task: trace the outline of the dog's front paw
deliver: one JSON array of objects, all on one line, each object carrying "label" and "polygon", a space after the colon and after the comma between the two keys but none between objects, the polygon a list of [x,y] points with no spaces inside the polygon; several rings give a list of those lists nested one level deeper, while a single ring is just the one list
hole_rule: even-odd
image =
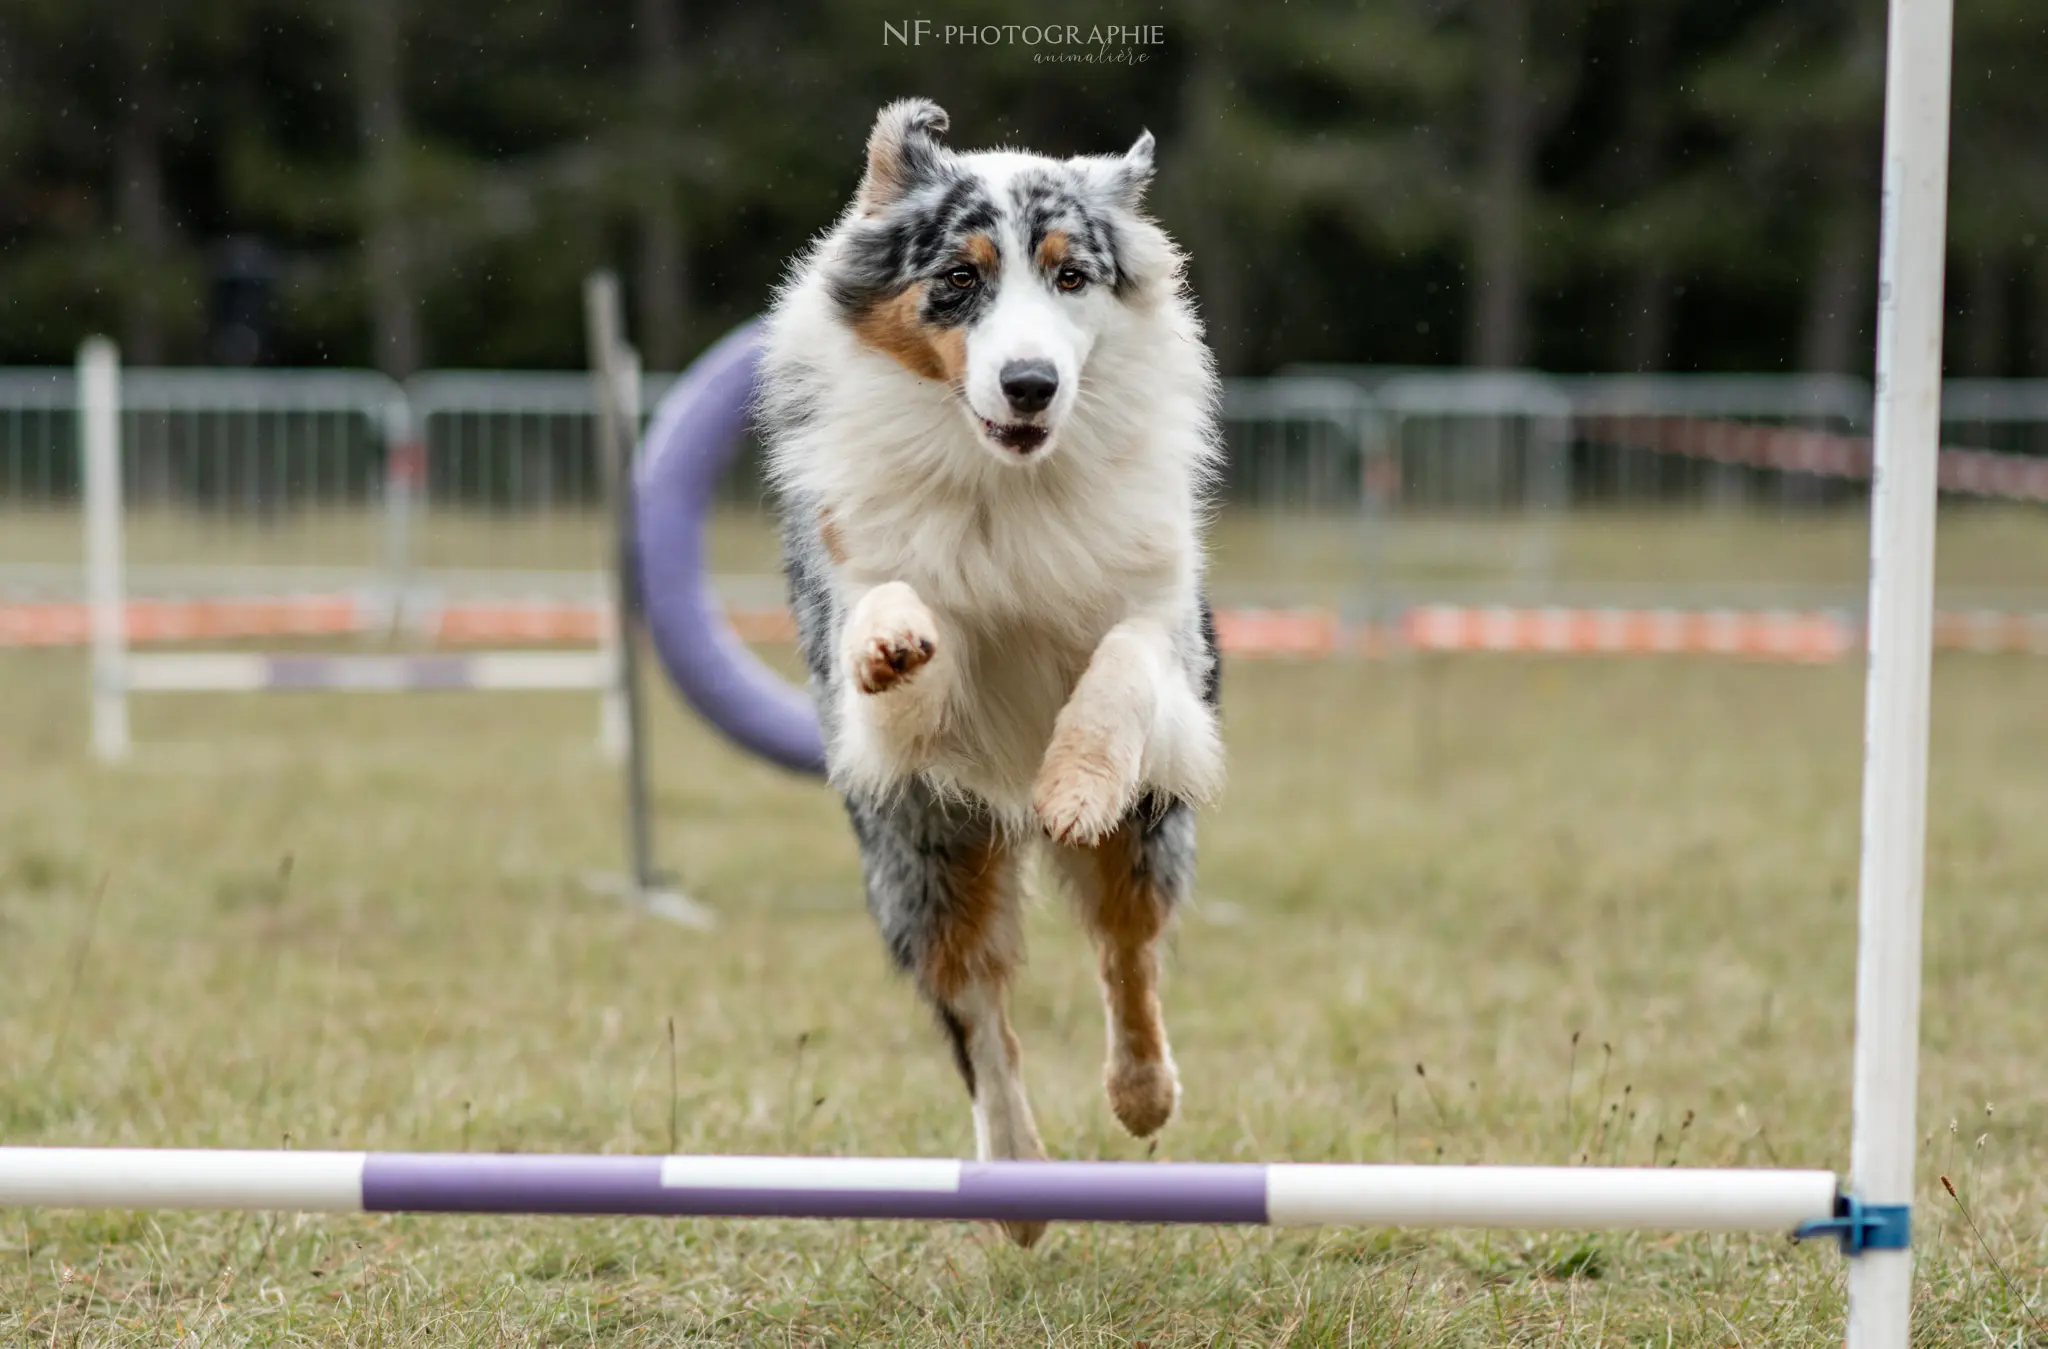
[{"label": "dog's front paw", "polygon": [[936,649],[935,637],[905,629],[870,635],[855,658],[853,667],[856,686],[865,694],[878,694],[894,687],[912,676],[931,659]]},{"label": "dog's front paw", "polygon": [[1075,735],[1056,735],[1041,767],[1034,789],[1034,810],[1041,826],[1055,842],[1074,847],[1090,847],[1115,830],[1136,799],[1138,784],[1137,754],[1118,754],[1114,746]]},{"label": "dog's front paw", "polygon": [[852,682],[863,694],[875,695],[899,686],[932,660],[937,651],[936,624],[927,608],[908,585],[894,581],[865,596],[847,632],[847,659]]}]

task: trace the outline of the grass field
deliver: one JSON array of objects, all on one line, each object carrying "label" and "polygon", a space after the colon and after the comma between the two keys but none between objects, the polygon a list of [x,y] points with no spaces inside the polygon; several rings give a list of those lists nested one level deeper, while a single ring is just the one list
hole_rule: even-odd
[{"label": "grass field", "polygon": [[[593,755],[594,706],[577,696],[156,698],[137,703],[137,759],[116,772],[84,762],[84,669],[72,652],[0,656],[0,1143],[961,1155],[972,1147],[966,1107],[939,1037],[886,965],[857,900],[855,856],[833,799],[733,753],[658,699],[661,848],[726,921],[706,935],[634,918],[581,886],[620,852],[616,783]],[[1861,694],[1857,667],[1466,660],[1230,667],[1225,680],[1234,783],[1206,824],[1200,900],[1176,936],[1166,1000],[1187,1095],[1157,1154],[1175,1158],[1846,1166]],[[1777,1238],[1059,1228],[1028,1254],[976,1226],[98,1213],[0,1212],[0,1344],[1596,1345],[1835,1345],[1841,1332],[1844,1262],[1834,1250]],[[2012,1346],[2048,1337],[2048,1106],[2041,1073],[2048,1008],[2048,663],[1959,656],[1937,664],[1917,1251],[1919,1344]],[[1056,899],[1036,907],[1017,1020],[1041,1125],[1056,1156],[1141,1158],[1102,1101],[1093,964]]]}]

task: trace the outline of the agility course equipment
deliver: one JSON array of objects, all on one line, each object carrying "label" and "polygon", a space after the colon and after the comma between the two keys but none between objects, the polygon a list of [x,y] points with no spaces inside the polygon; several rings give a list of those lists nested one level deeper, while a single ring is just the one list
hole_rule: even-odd
[{"label": "agility course equipment", "polygon": [[[1613,446],[1702,459],[1718,463],[1767,468],[1856,481],[1869,481],[1873,471],[1872,442],[1863,438],[1814,430],[1738,424],[1697,419],[1667,418],[1647,423],[1625,417],[1579,417],[1576,425],[1588,439]],[[1940,451],[1937,479],[1941,489],[1966,495],[2014,501],[2048,502],[2048,463],[2040,458],[1949,446]]]},{"label": "agility course equipment", "polygon": [[565,1156],[333,1152],[0,1148],[0,1205],[374,1212],[693,1216],[1511,1228],[1531,1226],[1679,1231],[1792,1231],[1837,1235],[1837,1177],[1826,1171],[1142,1162],[968,1162],[935,1159],[708,1156]]},{"label": "agility course equipment", "polygon": [[[91,739],[95,756],[106,762],[122,761],[131,751],[128,695],[138,692],[236,692],[269,690],[392,691],[415,690],[558,690],[594,692],[600,694],[600,744],[609,755],[623,754],[616,645],[609,640],[595,650],[558,652],[511,651],[457,655],[356,654],[311,656],[222,651],[131,653],[131,610],[126,597],[123,522],[122,386],[117,352],[111,341],[96,337],[80,346],[77,377],[85,531],[86,588],[91,640]],[[353,622],[363,615],[358,600],[341,607],[331,596],[314,610],[331,624],[345,613]],[[394,445],[411,444],[403,428],[387,428]]]},{"label": "agility course equipment", "polygon": [[643,595],[639,586],[637,531],[631,464],[640,421],[640,374],[637,356],[625,345],[617,280],[609,271],[589,275],[584,288],[587,333],[598,423],[599,459],[615,522],[612,611],[617,620],[605,627],[612,680],[604,734],[622,762],[629,874],[622,877],[595,877],[594,888],[620,896],[636,907],[685,926],[703,928],[713,925],[713,911],[680,892],[655,861],[649,805],[647,754],[637,638],[643,619]]},{"label": "agility course equipment", "polygon": [[[1354,618],[1333,607],[1216,608],[1220,648],[1232,657],[1298,659],[1393,656],[1406,652],[1464,652],[1578,656],[1693,655],[1807,663],[1833,662],[1862,651],[1865,635],[1856,614],[1843,610],[1416,604],[1378,622]],[[127,634],[130,644],[286,636],[343,637],[362,634],[370,622],[351,596],[304,596],[270,599],[128,600]],[[470,602],[442,607],[422,634],[444,648],[522,642],[595,644],[606,639],[610,605],[537,602]],[[2048,655],[2048,612],[1992,609],[1942,609],[1935,613],[1933,639],[1936,650]],[[90,643],[90,607],[83,604],[49,601],[0,604],[0,647],[76,646]],[[788,644],[794,640],[794,620],[786,608],[725,606],[723,623],[746,645]]]},{"label": "agility course equipment", "polygon": [[[1937,475],[1950,38],[1950,0],[1892,0],[1888,46],[1881,271],[1851,1170],[1845,1185],[1829,1172],[1181,1163],[972,1163],[924,1160],[695,1157],[569,1157],[0,1148],[0,1204],[453,1212],[755,1215],[1153,1222],[1340,1223],[1537,1228],[1784,1230],[1837,1238],[1850,1256],[1848,1338],[1854,1349],[1901,1349],[1908,1343],[1932,602],[1932,548]],[[736,333],[706,361],[698,397],[729,420],[688,430],[674,423],[693,408],[678,395],[665,405],[643,475],[641,564],[650,602],[681,591],[680,607],[650,606],[659,648],[701,709],[734,713],[728,734],[796,768],[815,765],[793,690],[721,652],[675,650],[677,641],[722,630],[702,588],[701,536],[683,533],[706,498],[691,476],[716,457],[673,450],[690,437],[733,439],[753,354],[751,335]]]},{"label": "agility course equipment", "polygon": [[[1822,664],[1862,652],[1865,636],[1857,615],[1848,610],[1416,604],[1378,622],[1354,618],[1333,607],[1219,607],[1215,613],[1223,653],[1249,659],[1375,658],[1415,652],[1459,652],[1583,656],[1692,655]],[[132,600],[126,606],[130,644],[282,636],[341,637],[362,634],[368,623],[356,601],[347,596],[300,596],[276,599]],[[596,644],[604,639],[612,610],[607,604],[474,602],[440,608],[423,634],[442,647],[517,642]],[[1936,650],[2048,655],[2048,612],[1989,609],[1942,609],[1935,613],[1933,639]],[[75,646],[90,642],[90,606],[61,602],[0,604],[0,647]],[[788,644],[794,640],[794,618],[781,606],[725,607],[724,624],[746,645]]]},{"label": "agility course equipment", "polygon": [[[1891,0],[1887,46],[1871,544],[1870,615],[1853,1077],[1851,1187],[1861,1203],[1903,1210],[1913,1199],[1935,528],[1940,417],[1952,31],[1952,0]],[[1854,1348],[1907,1345],[1910,1329],[1912,1254],[1905,1246],[1872,1251],[1851,1264],[1847,1341]]]},{"label": "agility course equipment", "polygon": [[741,747],[798,772],[822,773],[825,759],[815,711],[809,699],[754,656],[727,625],[705,564],[703,525],[706,509],[744,431],[759,354],[759,324],[750,323],[732,331],[702,355],[658,406],[637,465],[635,492],[640,549],[640,573],[649,633],[673,684],[694,709]]}]

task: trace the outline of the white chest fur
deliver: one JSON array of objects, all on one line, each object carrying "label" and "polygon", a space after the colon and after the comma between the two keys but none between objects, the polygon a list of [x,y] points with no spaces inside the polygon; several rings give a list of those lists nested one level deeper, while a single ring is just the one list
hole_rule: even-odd
[{"label": "white chest fur", "polygon": [[842,602],[885,580],[908,583],[939,620],[943,640],[953,644],[953,685],[928,774],[1006,809],[1023,809],[1057,717],[1105,632],[1135,609],[1176,603],[1193,588],[1194,546],[1189,488],[1183,483],[1145,480],[1143,456],[1132,455],[1118,474],[1105,465],[1046,464],[1023,470],[1007,467],[968,483],[939,480],[899,483],[895,492],[863,491],[827,505],[842,560],[837,570]]}]

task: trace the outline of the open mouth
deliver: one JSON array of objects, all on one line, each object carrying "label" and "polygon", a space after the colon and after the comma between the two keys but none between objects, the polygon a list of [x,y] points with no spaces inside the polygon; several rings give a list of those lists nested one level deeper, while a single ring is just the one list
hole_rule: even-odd
[{"label": "open mouth", "polygon": [[1020,456],[1028,455],[1040,447],[1049,436],[1049,429],[1042,426],[1018,423],[1000,424],[984,418],[980,421],[985,435],[998,444],[1017,452]]}]

